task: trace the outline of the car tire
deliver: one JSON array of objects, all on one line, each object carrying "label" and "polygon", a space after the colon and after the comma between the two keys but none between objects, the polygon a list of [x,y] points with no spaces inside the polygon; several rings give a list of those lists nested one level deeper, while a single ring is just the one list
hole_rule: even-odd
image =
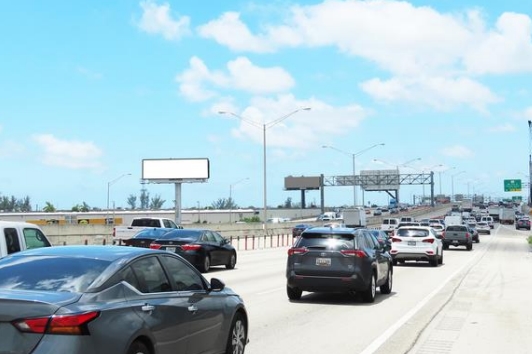
[{"label": "car tire", "polygon": [[430,259],[430,262],[429,262],[432,267],[437,267],[439,263],[439,257],[437,254],[434,258]]},{"label": "car tire", "polygon": [[467,251],[471,251],[473,249],[473,245],[472,244],[468,244],[466,247]]},{"label": "car tire", "polygon": [[151,352],[143,342],[139,340],[135,340],[130,346],[128,349],[127,354],[151,354]]},{"label": "car tire", "polygon": [[398,260],[397,259],[393,259],[392,262],[393,265],[396,266],[398,265]]},{"label": "car tire", "polygon": [[438,264],[442,265],[443,263],[443,249],[442,252],[438,260]]},{"label": "car tire", "polygon": [[367,288],[367,289],[362,292],[362,298],[364,302],[368,303],[372,303],[375,301],[376,291],[376,279],[375,274],[372,274],[369,284]]},{"label": "car tire", "polygon": [[231,326],[228,339],[225,354],[244,354],[246,343],[247,345],[247,325],[243,315],[241,313],[237,313],[234,318]]},{"label": "car tire", "polygon": [[449,249],[449,245],[445,244],[443,246],[443,250],[448,250]]},{"label": "car tire", "polygon": [[386,280],[384,284],[380,286],[380,290],[381,294],[390,294],[392,290],[393,282],[393,272],[390,270],[388,270],[388,272]]},{"label": "car tire", "polygon": [[291,287],[287,286],[286,291],[287,289],[287,295],[290,300],[298,300],[301,298],[302,292],[303,291],[296,287]]},{"label": "car tire", "polygon": [[200,263],[199,269],[201,273],[206,273],[208,272],[210,268],[210,264],[211,264],[209,255],[205,255],[205,257],[202,263],[201,265]]},{"label": "car tire", "polygon": [[229,261],[226,265],[226,269],[234,269],[236,264],[236,253],[234,252],[233,251],[230,257]]}]

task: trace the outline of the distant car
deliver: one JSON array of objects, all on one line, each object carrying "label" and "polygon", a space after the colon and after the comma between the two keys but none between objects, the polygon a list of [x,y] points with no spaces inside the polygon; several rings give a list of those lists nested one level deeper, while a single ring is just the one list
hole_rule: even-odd
[{"label": "distant car", "polygon": [[315,227],[304,231],[293,246],[288,251],[286,272],[287,284],[287,295],[290,300],[300,300],[303,291],[314,292],[359,292],[365,302],[374,302],[376,294],[376,288],[380,287],[381,294],[390,294],[392,289],[393,266],[390,254],[381,246],[376,238],[366,229]]},{"label": "distant car", "polygon": [[523,218],[525,217],[518,219],[515,225],[516,229],[525,229],[530,230],[531,228],[531,222],[529,218]]},{"label": "distant car", "polygon": [[390,214],[398,214],[399,212],[398,208],[392,208],[389,210]]},{"label": "distant car", "polygon": [[377,239],[381,245],[382,246],[389,250],[391,247],[391,239],[390,237],[385,231],[376,229],[371,229],[370,231]]},{"label": "distant car", "polygon": [[[471,234],[472,240],[473,242],[478,243],[480,242],[479,233],[477,229],[476,228],[476,224],[468,223],[468,225],[467,225]],[[472,226],[473,225],[475,226]]]},{"label": "distant car", "polygon": [[478,222],[477,223],[476,228],[479,234],[486,234],[490,235],[491,233],[491,228],[487,222],[480,221]]},{"label": "distant car", "polygon": [[381,216],[382,214],[382,210],[379,208],[377,208],[373,210],[373,215],[376,216]]},{"label": "distant car", "polygon": [[438,237],[433,228],[426,226],[404,226],[397,229],[392,238],[391,254],[394,266],[399,262],[403,263],[406,261],[428,261],[432,267],[436,267],[440,264],[443,264],[443,247],[441,237]]},{"label": "distant car", "polygon": [[0,259],[0,301],[1,353],[35,353],[119,354],[188,353],[193,348],[195,353],[243,353],[247,343],[248,319],[246,308],[241,298],[216,277],[209,282],[189,263],[175,254],[142,248],[118,246],[64,246],[39,248],[17,253]]},{"label": "distant car", "polygon": [[310,224],[302,223],[304,224],[296,224],[292,229],[292,235],[294,238],[300,236],[303,231],[309,228],[314,227],[314,225]]},{"label": "distant car", "polygon": [[135,234],[131,239],[122,240],[122,244],[126,246],[142,247],[146,248],[150,248],[150,244],[156,239],[161,237],[166,233],[176,229],[170,228],[146,228],[148,229],[143,229]]},{"label": "distant car", "polygon": [[177,229],[166,233],[151,243],[149,248],[165,250],[180,255],[192,264],[203,273],[208,272],[211,267],[222,265],[229,269],[233,269],[237,261],[237,254],[236,250],[227,239],[223,237],[217,232],[206,229]]}]

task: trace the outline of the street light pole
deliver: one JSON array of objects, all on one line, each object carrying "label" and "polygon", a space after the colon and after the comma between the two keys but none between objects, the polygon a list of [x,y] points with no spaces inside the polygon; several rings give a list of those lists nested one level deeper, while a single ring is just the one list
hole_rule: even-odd
[{"label": "street light pole", "polygon": [[131,175],[131,173],[127,173],[123,174],[113,180],[109,181],[107,184],[107,210],[109,210],[110,204],[110,187],[119,180],[124,177],[127,176]]},{"label": "street light pole", "polygon": [[297,109],[279,118],[274,120],[267,123],[259,124],[252,120],[243,117],[232,112],[226,111],[219,111],[218,114],[225,114],[230,115],[239,119],[249,124],[262,129],[263,141],[263,219],[264,231],[266,234],[267,226],[267,163],[266,148],[267,144],[266,137],[266,130],[272,127],[286,119],[291,116],[301,111],[306,110],[310,110],[310,107],[303,108]]},{"label": "street light pole", "polygon": [[250,179],[247,177],[245,178],[244,178],[231,184],[230,183],[229,194],[229,204],[230,202],[229,208],[230,206],[229,215],[229,222],[231,225],[232,221],[232,209],[233,205],[232,196],[232,188],[236,185],[244,181]]},{"label": "street light pole", "polygon": [[365,152],[374,148],[378,146],[383,146],[386,144],[384,143],[378,143],[359,151],[355,153],[350,153],[334,147],[332,146],[327,145],[323,145],[322,148],[327,148],[338,151],[338,152],[351,156],[352,160],[353,187],[353,207],[356,207],[358,204],[356,178],[356,157]]},{"label": "street light pole", "polygon": [[455,174],[451,175],[451,201],[453,202],[455,201],[454,188],[454,177],[463,173],[465,173],[465,171],[461,171]]}]

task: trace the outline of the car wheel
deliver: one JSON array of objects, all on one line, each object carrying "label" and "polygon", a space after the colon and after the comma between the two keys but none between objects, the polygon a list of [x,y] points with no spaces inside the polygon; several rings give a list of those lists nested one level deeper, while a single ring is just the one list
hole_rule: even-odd
[{"label": "car wheel", "polygon": [[473,245],[472,244],[468,244],[466,247],[467,250],[470,251],[473,249]]},{"label": "car wheel", "polygon": [[393,259],[392,262],[392,263],[395,267],[398,263],[398,260],[397,259]]},{"label": "car wheel", "polygon": [[430,262],[429,262],[432,267],[437,267],[439,263],[439,257],[437,254],[434,258],[430,259]]},{"label": "car wheel", "polygon": [[449,249],[449,245],[445,244],[444,243],[443,248],[444,250],[448,250]]},{"label": "car wheel", "polygon": [[301,298],[302,292],[303,291],[298,288],[294,287],[294,288],[287,286],[286,291],[287,289],[287,295],[290,300],[298,300]]},{"label": "car wheel", "polygon": [[234,269],[236,264],[236,254],[233,252],[230,257],[229,261],[226,265],[226,268],[229,269]]},{"label": "car wheel", "polygon": [[200,272],[205,273],[207,273],[208,272],[210,268],[210,264],[211,264],[209,255],[205,255],[205,257],[202,264],[201,264],[199,268]]},{"label": "car wheel", "polygon": [[390,270],[388,270],[387,278],[385,283],[384,284],[380,286],[380,290],[381,294],[390,294],[392,290],[393,280],[393,272]]},{"label": "car wheel", "polygon": [[151,354],[151,352],[144,343],[138,340],[137,340],[132,343],[127,352],[127,354]]},{"label": "car wheel", "polygon": [[362,297],[364,301],[365,302],[369,303],[373,303],[375,299],[376,291],[376,285],[375,274],[372,274],[368,288],[362,293]]},{"label": "car wheel", "polygon": [[237,313],[234,318],[231,327],[227,344],[226,350],[226,354],[243,354],[247,343],[247,331],[246,324],[243,314]]}]

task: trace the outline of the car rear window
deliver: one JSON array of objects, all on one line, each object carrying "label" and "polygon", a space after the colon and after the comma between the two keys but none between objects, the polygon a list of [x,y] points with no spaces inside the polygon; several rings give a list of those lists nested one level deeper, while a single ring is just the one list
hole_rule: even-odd
[{"label": "car rear window", "polygon": [[405,237],[425,237],[429,236],[429,232],[428,230],[420,229],[398,229],[396,233],[396,236]]},{"label": "car rear window", "polygon": [[467,231],[467,228],[465,226],[455,225],[451,225],[446,228],[446,231]]},{"label": "car rear window", "polygon": [[310,233],[304,233],[298,242],[297,247],[315,248],[331,250],[338,250],[348,248],[354,248],[354,236],[351,234],[332,234]]},{"label": "car rear window", "polygon": [[109,266],[111,262],[99,259],[90,259],[47,257],[20,257],[14,256],[0,260],[0,289],[36,290],[43,291],[74,292],[82,292],[87,289],[102,272]]}]

